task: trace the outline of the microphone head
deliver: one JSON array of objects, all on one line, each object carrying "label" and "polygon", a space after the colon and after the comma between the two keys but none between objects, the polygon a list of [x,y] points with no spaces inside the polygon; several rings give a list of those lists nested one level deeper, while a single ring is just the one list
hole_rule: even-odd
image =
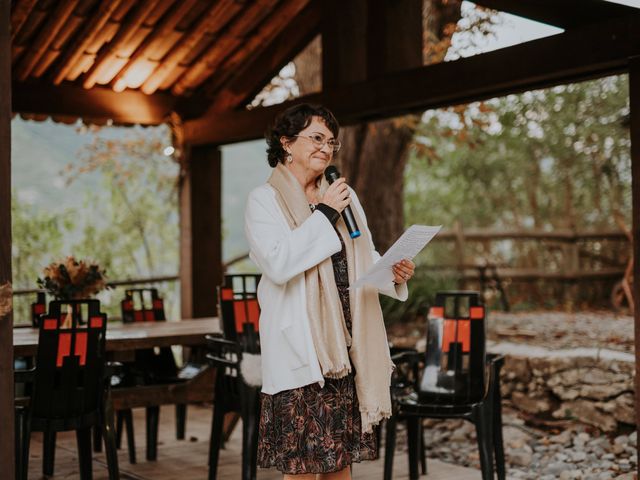
[{"label": "microphone head", "polygon": [[324,170],[325,177],[330,184],[336,180],[341,177],[340,176],[339,172],[335,166],[331,165]]}]

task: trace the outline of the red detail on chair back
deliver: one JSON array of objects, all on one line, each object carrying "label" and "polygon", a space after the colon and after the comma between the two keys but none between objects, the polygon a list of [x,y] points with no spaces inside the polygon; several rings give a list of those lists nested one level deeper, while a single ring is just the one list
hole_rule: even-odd
[{"label": "red detail on chair back", "polygon": [[162,310],[164,309],[163,300],[161,299],[154,299],[152,303],[153,307],[153,309],[158,310]]},{"label": "red detail on chair back", "polygon": [[46,313],[46,306],[44,303],[40,304],[41,303],[35,303],[37,304],[33,304],[33,313],[37,315],[43,314]]},{"label": "red detail on chair back", "polygon": [[233,302],[236,331],[239,333],[243,332],[243,325],[247,323],[253,324],[255,331],[259,331],[259,321],[260,311],[257,299],[248,299],[244,300],[236,300]]},{"label": "red detail on chair back", "polygon": [[475,306],[477,307],[471,307],[470,310],[470,318],[473,319],[483,319],[484,317],[484,308],[480,306]]},{"label": "red detail on chair back", "polygon": [[53,318],[48,318],[44,320],[43,328],[46,330],[53,330],[57,329],[57,323],[58,325],[57,319]]},{"label": "red detail on chair back", "polygon": [[444,316],[444,308],[442,307],[431,307],[429,311],[428,317],[431,318],[443,318]]},{"label": "red detail on chair back", "polygon": [[470,352],[471,331],[471,325],[469,320],[465,320],[445,319],[444,322],[442,348],[442,352],[449,352],[451,343],[460,343],[462,346],[462,350],[465,354]]},{"label": "red detail on chair back", "polygon": [[233,300],[234,294],[233,289],[231,288],[221,288],[221,300]]},{"label": "red detail on chair back", "polygon": [[134,309],[134,305],[132,300],[130,299],[126,299],[122,302],[122,306],[123,310],[128,311],[133,311]]},{"label": "red detail on chair back", "polygon": [[144,320],[143,313],[142,311],[135,311],[133,312],[134,316],[134,321],[137,322],[141,322]]},{"label": "red detail on chair back", "polygon": [[70,356],[71,344],[71,333],[59,333],[58,341],[58,345],[56,365],[58,367],[62,367],[64,357]]},{"label": "red detail on chair back", "polygon": [[79,364],[83,366],[86,364],[87,342],[87,332],[77,332],[75,335],[75,344],[74,355],[79,357]]},{"label": "red detail on chair back", "polygon": [[89,323],[89,327],[92,328],[101,328],[103,325],[103,318],[101,317],[91,317]]},{"label": "red detail on chair back", "polygon": [[155,321],[155,316],[153,310],[143,310],[144,317],[144,321],[151,322]]}]

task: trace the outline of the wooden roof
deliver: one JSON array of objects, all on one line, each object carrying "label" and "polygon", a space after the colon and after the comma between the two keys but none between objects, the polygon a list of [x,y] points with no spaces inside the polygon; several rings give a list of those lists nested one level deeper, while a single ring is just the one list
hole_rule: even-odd
[{"label": "wooden roof", "polygon": [[[13,0],[11,5],[12,71],[14,95],[14,110],[22,113],[64,115],[66,109],[55,103],[95,104],[78,109],[79,116],[101,118],[100,109],[108,108],[115,122],[153,124],[163,122],[170,111],[176,110],[186,117],[195,117],[216,100],[221,108],[247,101],[318,31],[319,17],[309,7],[310,0]],[[272,59],[249,81],[243,80],[240,90],[230,99],[218,94],[237,82],[238,77],[266,54]],[[283,48],[283,36],[295,17],[300,19],[294,39]],[[113,96],[119,92],[128,92],[123,96]]]},{"label": "wooden roof", "polygon": [[[50,116],[59,121],[74,121],[78,118],[97,123],[112,121],[117,124],[161,124],[176,113],[197,142],[250,138],[256,132],[232,132],[227,138],[211,137],[211,127],[228,128],[231,118],[236,129],[243,125],[236,113],[244,114],[244,106],[315,36],[328,28],[328,39],[336,32],[331,29],[341,8],[338,0],[11,0],[12,111],[39,120]],[[515,88],[529,88],[581,76],[624,68],[628,57],[637,54],[636,34],[638,10],[602,0],[475,0],[478,4],[565,28],[564,36],[551,40],[543,39],[482,56],[492,61],[465,59],[440,67],[435,64],[397,78],[397,72],[383,72],[358,85],[332,85],[320,94],[308,98],[342,110],[346,108],[358,114],[343,116],[356,122],[498,93],[505,82],[496,76],[516,74],[525,80],[511,82]],[[341,69],[340,64],[326,59],[354,46],[334,43],[323,49],[323,77],[331,78],[330,67]],[[558,63],[555,58],[581,63],[570,71],[560,65],[552,76],[540,78],[537,69]],[[446,88],[453,91],[436,99],[421,97]],[[461,85],[446,78],[465,77],[470,85]],[[479,75],[465,75],[465,71],[477,64]],[[369,9],[379,9],[385,5],[368,0]],[[360,17],[351,19],[355,27],[368,20]],[[490,88],[482,86],[480,95],[476,82],[491,82]],[[397,95],[413,96],[409,101],[398,101]],[[388,98],[379,95],[379,90],[392,92]],[[517,66],[530,58],[536,64]],[[381,33],[374,28],[367,34],[373,37]],[[505,70],[503,59],[514,65]],[[366,94],[368,101],[353,102]],[[402,49],[401,42],[391,48]],[[595,34],[600,44],[590,38]]]}]

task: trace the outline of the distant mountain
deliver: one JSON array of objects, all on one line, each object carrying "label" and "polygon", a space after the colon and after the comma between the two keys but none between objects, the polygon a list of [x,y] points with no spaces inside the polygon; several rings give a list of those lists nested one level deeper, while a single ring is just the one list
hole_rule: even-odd
[{"label": "distant mountain", "polygon": [[[82,209],[86,191],[100,192],[102,188],[100,173],[84,174],[81,180],[66,186],[61,173],[67,164],[76,162],[82,146],[92,141],[92,135],[75,126],[55,123],[50,120],[42,122],[26,121],[16,117],[12,122],[12,187],[20,200],[50,212],[60,212],[67,208]],[[223,258],[228,259],[248,251],[248,247],[243,232],[243,217],[246,198],[250,190],[265,182],[271,170],[266,161],[266,143],[262,140],[223,147]],[[108,134],[114,138],[127,135],[127,128],[112,128]]]}]

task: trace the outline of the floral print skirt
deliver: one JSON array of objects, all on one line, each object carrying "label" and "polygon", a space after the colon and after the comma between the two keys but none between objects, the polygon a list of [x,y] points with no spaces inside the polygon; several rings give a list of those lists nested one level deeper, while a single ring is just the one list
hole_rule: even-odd
[{"label": "floral print skirt", "polygon": [[325,379],[325,385],[322,389],[317,383],[271,395],[261,394],[261,415],[259,429],[258,466],[265,468],[275,467],[284,474],[327,473],[339,471],[353,463],[377,458],[377,441],[375,433],[362,433],[360,415],[353,373],[339,379]]}]

